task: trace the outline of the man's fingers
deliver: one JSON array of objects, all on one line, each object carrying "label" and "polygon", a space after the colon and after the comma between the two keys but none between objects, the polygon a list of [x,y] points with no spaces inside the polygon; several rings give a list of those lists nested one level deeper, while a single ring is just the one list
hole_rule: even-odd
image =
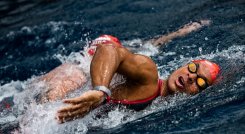
[{"label": "man's fingers", "polygon": [[62,102],[67,103],[77,104],[82,102],[83,100],[79,98],[73,98],[71,99],[66,99]]},{"label": "man's fingers", "polygon": [[75,118],[82,114],[85,114],[86,110],[75,110],[77,111],[62,113],[58,113],[58,117],[59,119],[63,119],[67,120],[69,118]]},{"label": "man's fingers", "polygon": [[84,94],[77,98],[69,99],[64,100],[64,104],[65,103],[71,104],[70,105],[59,110],[58,109],[56,120],[57,118],[59,122],[62,123],[68,120],[69,120],[83,116],[89,112],[89,111],[97,106],[101,103],[101,97],[103,97],[103,93],[99,91],[95,91],[91,90],[92,91],[85,92]]},{"label": "man's fingers", "polygon": [[78,105],[73,105],[65,107],[57,111],[58,113],[65,112],[71,112],[76,110],[82,107],[82,104],[76,104]]},{"label": "man's fingers", "polygon": [[89,107],[85,107],[87,108],[79,109],[78,109],[72,112],[68,112],[58,113],[56,117],[58,119],[59,123],[64,123],[64,122],[72,120],[77,118],[82,117],[91,110],[90,109]]},{"label": "man's fingers", "polygon": [[85,92],[82,96],[75,98],[70,99],[66,99],[62,102],[67,103],[69,103],[76,104],[88,101],[92,101],[90,100],[95,99],[89,95],[88,96]]}]

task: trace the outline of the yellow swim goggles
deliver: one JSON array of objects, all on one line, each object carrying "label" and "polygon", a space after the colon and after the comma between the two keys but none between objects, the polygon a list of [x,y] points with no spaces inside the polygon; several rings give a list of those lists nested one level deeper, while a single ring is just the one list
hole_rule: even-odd
[{"label": "yellow swim goggles", "polygon": [[206,89],[209,85],[208,86],[207,79],[198,75],[197,72],[199,65],[200,64],[192,63],[194,62],[188,64],[188,69],[190,73],[196,73],[197,75],[196,84],[197,82],[198,87],[202,90]]}]

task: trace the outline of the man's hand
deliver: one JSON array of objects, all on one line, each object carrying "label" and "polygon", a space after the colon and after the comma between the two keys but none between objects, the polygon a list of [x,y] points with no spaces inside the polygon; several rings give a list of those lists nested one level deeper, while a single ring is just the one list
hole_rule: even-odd
[{"label": "man's hand", "polygon": [[59,123],[63,123],[66,121],[72,120],[77,118],[85,116],[87,113],[98,106],[103,102],[104,94],[102,91],[92,90],[90,90],[86,92],[79,97],[75,98],[69,99],[64,100],[64,103],[70,104],[70,105],[59,110],[58,110],[56,118],[59,122]]}]

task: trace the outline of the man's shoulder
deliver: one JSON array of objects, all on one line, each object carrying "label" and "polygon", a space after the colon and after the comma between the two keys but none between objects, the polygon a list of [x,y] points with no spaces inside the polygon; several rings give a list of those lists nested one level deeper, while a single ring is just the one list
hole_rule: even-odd
[{"label": "man's shoulder", "polygon": [[136,60],[140,62],[150,64],[154,64],[155,66],[155,64],[151,58],[147,56],[139,54],[134,54],[135,61]]},{"label": "man's shoulder", "polygon": [[136,65],[134,66],[143,65],[143,63],[145,67],[155,67],[156,65],[153,60],[149,57],[144,55],[139,54],[135,54],[131,52],[126,48],[118,48],[118,49],[120,52],[121,57],[123,57],[123,61],[125,61],[129,63]]}]

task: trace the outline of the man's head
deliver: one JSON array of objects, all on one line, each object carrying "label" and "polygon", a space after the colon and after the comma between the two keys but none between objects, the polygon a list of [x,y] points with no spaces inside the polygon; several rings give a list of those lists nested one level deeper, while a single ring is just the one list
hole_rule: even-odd
[{"label": "man's head", "polygon": [[195,60],[190,63],[174,71],[169,77],[167,83],[169,92],[184,92],[190,94],[195,94],[203,90],[214,83],[220,70],[220,67],[216,64],[207,60]]}]

